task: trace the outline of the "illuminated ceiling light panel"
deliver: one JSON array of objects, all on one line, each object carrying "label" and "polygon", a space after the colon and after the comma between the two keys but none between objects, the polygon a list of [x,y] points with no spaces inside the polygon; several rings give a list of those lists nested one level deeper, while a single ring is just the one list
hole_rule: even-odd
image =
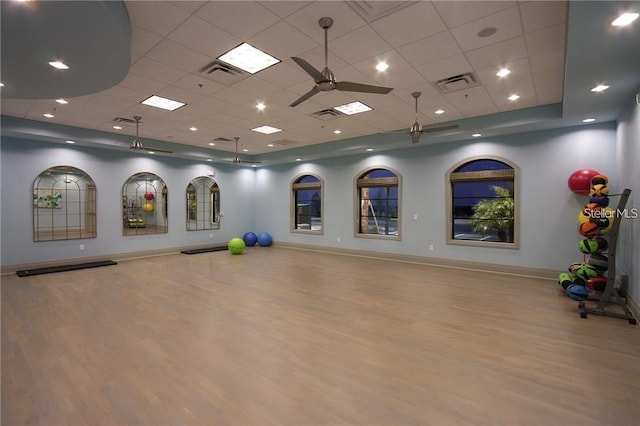
[{"label": "illuminated ceiling light panel", "polygon": [[510,70],[506,68],[501,68],[496,74],[497,76],[501,78],[505,77],[511,73],[511,71]]},{"label": "illuminated ceiling light panel", "polygon": [[334,134],[341,134],[342,132],[341,130],[337,129],[335,131],[334,129]]},{"label": "illuminated ceiling light panel", "polygon": [[332,108],[347,115],[352,115],[373,110],[374,109],[358,101],[338,106]]},{"label": "illuminated ceiling light panel", "polygon": [[66,140],[65,143],[70,144],[75,144],[76,142],[72,140]]},{"label": "illuminated ceiling light panel", "polygon": [[173,111],[187,104],[184,103],[154,95],[141,102],[142,104],[162,109],[170,111]]},{"label": "illuminated ceiling light panel", "polygon": [[115,125],[112,127],[117,130],[121,130],[122,128],[121,126]]},{"label": "illuminated ceiling light panel", "polygon": [[376,70],[380,71],[381,72],[386,71],[389,67],[389,65],[385,62],[379,62],[376,66]]},{"label": "illuminated ceiling light panel", "polygon": [[256,105],[256,108],[261,111],[265,109],[265,104],[261,102]]},{"label": "illuminated ceiling light panel", "polygon": [[60,61],[53,61],[49,62],[49,65],[57,69],[65,70],[69,69],[69,66]]},{"label": "illuminated ceiling light panel", "polygon": [[48,118],[52,118],[56,117],[54,115],[49,113],[45,113],[44,115],[43,113],[43,116]]},{"label": "illuminated ceiling light panel", "polygon": [[195,131],[199,130],[197,128],[192,126],[192,127],[189,128],[190,131]]},{"label": "illuminated ceiling light panel", "polygon": [[277,128],[264,125],[266,126],[263,126],[251,129],[253,131],[265,134],[271,134],[276,133],[282,131],[282,129]]},{"label": "illuminated ceiling light panel", "polygon": [[520,96],[516,94],[514,94],[510,96],[509,95],[508,100],[513,101],[519,100]]},{"label": "illuminated ceiling light panel", "polygon": [[68,104],[68,101],[64,99],[60,98],[61,99],[56,99],[56,102],[60,104]]},{"label": "illuminated ceiling light panel", "polygon": [[242,43],[242,44],[217,58],[218,59],[243,70],[249,73],[254,74],[260,71],[280,62],[280,60],[254,47],[247,43]]},{"label": "illuminated ceiling light panel", "polygon": [[475,133],[471,135],[473,136],[471,137],[479,137],[483,135],[480,133]]},{"label": "illuminated ceiling light panel", "polygon": [[621,27],[629,25],[637,19],[640,15],[640,14],[636,13],[624,13],[617,18],[613,21],[611,23],[612,26],[617,27]]},{"label": "illuminated ceiling light panel", "polygon": [[593,118],[585,118],[587,119],[583,119],[582,122],[587,123],[593,122],[597,119]]},{"label": "illuminated ceiling light panel", "polygon": [[608,89],[610,87],[607,85],[599,85],[591,89],[591,92],[601,92]]}]

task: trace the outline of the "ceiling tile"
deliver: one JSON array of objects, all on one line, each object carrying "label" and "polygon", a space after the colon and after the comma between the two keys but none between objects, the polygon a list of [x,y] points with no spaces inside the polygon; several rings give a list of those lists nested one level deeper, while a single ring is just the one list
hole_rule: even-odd
[{"label": "ceiling tile", "polygon": [[144,57],[134,63],[130,69],[130,72],[147,77],[147,78],[160,81],[167,83],[172,83],[184,77],[187,73],[184,71],[168,65]]},{"label": "ceiling tile", "polygon": [[238,2],[234,1],[210,1],[197,12],[197,16],[225,31],[244,41],[274,24],[278,22],[280,18],[258,3],[246,1],[241,3],[241,7],[238,7]]},{"label": "ceiling tile", "polygon": [[131,23],[134,22],[136,26],[151,32],[162,36],[166,36],[188,18],[190,13],[168,2],[162,1],[128,1],[125,2]]},{"label": "ceiling tile", "polygon": [[476,69],[485,68],[492,66],[501,66],[527,57],[527,50],[524,37],[517,37],[515,38],[484,47],[471,51],[465,53],[465,55],[471,65]]},{"label": "ceiling tile", "polygon": [[534,55],[563,48],[565,44],[566,34],[566,30],[564,25],[555,25],[557,26],[550,27],[534,32],[526,34],[525,37],[527,48],[530,55]]},{"label": "ceiling tile", "polygon": [[433,4],[442,18],[448,26],[452,28],[487,16],[509,8],[514,7],[517,3],[514,1],[434,1]]},{"label": "ceiling tile", "polygon": [[323,17],[331,17],[334,21],[332,26],[328,31],[328,39],[332,40],[361,27],[366,24],[352,9],[347,6],[345,2],[329,1],[312,2],[307,6],[288,16],[285,20],[299,30],[318,42],[324,44],[324,31],[318,24],[319,19]]},{"label": "ceiling tile", "polygon": [[[317,47],[317,42],[285,21],[281,21],[249,39],[248,42],[252,45],[281,60],[283,60],[292,56],[297,56],[313,48]],[[282,42],[286,39],[286,43]]]},{"label": "ceiling tile", "polygon": [[446,27],[430,2],[417,2],[417,3],[396,13],[373,22],[371,26],[376,32],[386,39],[389,44],[395,47],[402,46],[420,39],[422,39],[446,30]]},{"label": "ceiling tile", "polygon": [[270,0],[266,1],[260,1],[259,3],[263,6],[268,9],[273,13],[277,15],[282,18],[285,18],[297,11],[308,5],[313,2],[307,1],[275,1]]},{"label": "ceiling tile", "polygon": [[351,32],[334,40],[329,44],[329,48],[332,52],[346,61],[352,62],[356,62],[376,55],[382,53],[391,49],[390,45],[383,40],[378,34],[369,27],[365,26]]},{"label": "ceiling tile", "polygon": [[398,52],[402,55],[405,60],[414,66],[419,66],[431,62],[435,62],[445,58],[453,56],[461,53],[459,46],[449,31],[445,31],[438,34],[405,45],[398,48]]},{"label": "ceiling tile", "polygon": [[[451,31],[460,48],[465,52],[487,46],[522,35],[522,29],[517,6],[480,19],[476,20],[452,29]],[[497,31],[494,34],[486,37],[479,36],[482,31],[491,28]]]},{"label": "ceiling tile", "polygon": [[260,78],[256,76],[252,76],[232,85],[232,88],[243,92],[250,96],[254,100],[260,97],[264,96],[268,94],[276,91],[280,89],[279,87]]},{"label": "ceiling tile", "polygon": [[178,80],[173,83],[174,86],[205,96],[215,93],[215,92],[224,88],[224,86],[208,79],[206,79],[198,75],[192,74],[190,73]]},{"label": "ceiling tile", "polygon": [[242,43],[242,40],[224,31],[196,16],[192,16],[171,33],[167,38],[184,46],[207,56],[211,60],[218,57],[226,52]]},{"label": "ceiling tile", "polygon": [[138,27],[132,25],[131,34],[132,39],[131,44],[131,52],[132,62],[134,62],[143,56],[157,44],[162,40],[162,37],[158,35]]},{"label": "ceiling tile", "polygon": [[524,32],[528,33],[540,30],[550,26],[559,25],[565,25],[567,14],[567,1],[556,0],[558,1],[537,1],[521,2],[519,5]]},{"label": "ceiling tile", "polygon": [[209,63],[211,58],[203,54],[187,48],[182,45],[167,39],[165,39],[153,48],[146,56],[149,59],[154,60],[159,62],[187,72],[196,72]]},{"label": "ceiling tile", "polygon": [[532,73],[535,73],[549,69],[556,69],[564,67],[564,57],[565,59],[564,49],[559,49],[550,51],[536,55],[530,56],[531,68]]},{"label": "ceiling tile", "polygon": [[[507,80],[525,75],[531,74],[531,69],[529,60],[526,58],[522,58],[513,61],[502,63],[499,66],[493,65],[486,68],[476,68],[475,74],[483,84],[497,84],[501,79]],[[495,74],[503,67],[508,68],[511,72],[508,76],[501,78]]]}]

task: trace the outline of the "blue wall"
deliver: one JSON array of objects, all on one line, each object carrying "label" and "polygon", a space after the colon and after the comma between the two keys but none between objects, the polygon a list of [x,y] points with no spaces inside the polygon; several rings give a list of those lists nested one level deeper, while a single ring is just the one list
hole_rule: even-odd
[{"label": "blue wall", "polygon": [[[528,267],[564,270],[570,263],[582,259],[576,245],[580,238],[576,231],[576,216],[587,200],[570,192],[567,187],[567,177],[579,168],[593,168],[608,175],[612,182],[619,182],[616,164],[616,127],[614,123],[593,125],[436,145],[425,144],[391,151],[333,158],[307,163],[293,163],[256,169],[183,160],[167,157],[150,157],[131,153],[2,138],[2,266],[7,266],[89,256],[97,256],[221,242],[250,230],[270,232],[275,241],[461,260]],[[519,250],[446,245],[445,173],[450,167],[468,157],[489,155],[502,157],[518,165],[521,173],[520,246]],[[44,169],[58,165],[71,165],[86,171],[96,181],[98,202],[98,239],[33,243],[32,238],[32,218],[31,196],[33,179]],[[393,241],[354,237],[354,178],[364,169],[372,166],[390,167],[402,175],[402,241]],[[165,181],[169,190],[169,234],[122,237],[120,195],[123,184],[130,175],[142,171],[154,172]],[[289,190],[293,178],[303,172],[312,172],[324,179],[324,235],[309,235],[290,232]],[[221,189],[223,218],[220,230],[187,232],[185,228],[186,209],[184,192],[190,179],[206,174],[215,169],[215,178]],[[79,244],[85,244],[86,251],[79,252]]]}]

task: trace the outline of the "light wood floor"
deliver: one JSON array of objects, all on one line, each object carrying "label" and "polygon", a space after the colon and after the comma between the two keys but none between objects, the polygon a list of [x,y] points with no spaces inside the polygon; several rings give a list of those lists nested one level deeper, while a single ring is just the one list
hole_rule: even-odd
[{"label": "light wood floor", "polygon": [[438,425],[577,425],[638,426],[640,419],[640,328],[618,319],[596,316],[580,319],[574,302],[559,294],[559,285],[550,281],[286,249],[253,247],[238,256],[217,252],[189,256],[180,254],[121,262],[116,266],[21,278],[14,275],[2,276],[2,425]]}]

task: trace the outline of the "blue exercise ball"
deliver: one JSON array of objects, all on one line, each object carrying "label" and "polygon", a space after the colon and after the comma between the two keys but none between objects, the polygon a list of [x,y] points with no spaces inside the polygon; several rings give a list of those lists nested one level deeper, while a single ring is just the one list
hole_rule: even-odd
[{"label": "blue exercise ball", "polygon": [[272,243],[272,238],[269,233],[263,232],[258,235],[257,240],[257,241],[259,245],[264,247],[266,246],[270,246]]},{"label": "blue exercise ball", "polygon": [[244,234],[242,238],[246,246],[254,246],[258,241],[258,237],[255,233],[251,232],[248,232]]}]

